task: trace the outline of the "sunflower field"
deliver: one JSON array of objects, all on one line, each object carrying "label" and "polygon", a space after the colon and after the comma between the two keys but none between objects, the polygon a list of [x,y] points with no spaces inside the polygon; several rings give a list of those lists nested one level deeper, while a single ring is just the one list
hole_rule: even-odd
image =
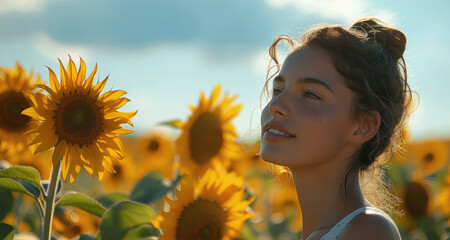
[{"label": "sunflower field", "polygon": [[[94,81],[98,66],[89,71],[81,57],[77,68],[71,58],[66,65],[59,61],[60,67],[58,71],[48,68],[48,77],[44,80],[16,64],[14,68],[0,67],[0,239],[101,239],[105,240],[124,239],[299,239],[301,235],[302,218],[295,188],[287,172],[275,171],[277,167],[264,162],[259,155],[260,150],[259,139],[238,135],[232,120],[240,113],[243,106],[236,102],[238,96],[224,92],[218,83],[208,95],[200,91],[198,103],[189,105],[192,114],[173,120],[168,120],[143,133],[126,135],[132,132],[132,119],[139,111],[123,112],[117,111],[129,101],[124,90],[104,90],[108,77],[100,81]],[[450,140],[432,138],[413,143],[405,134],[405,151],[394,156],[385,168],[394,186],[393,192],[402,200],[399,209],[400,214],[393,216],[404,239],[428,239],[437,240],[450,238],[450,169],[449,158]]]}]

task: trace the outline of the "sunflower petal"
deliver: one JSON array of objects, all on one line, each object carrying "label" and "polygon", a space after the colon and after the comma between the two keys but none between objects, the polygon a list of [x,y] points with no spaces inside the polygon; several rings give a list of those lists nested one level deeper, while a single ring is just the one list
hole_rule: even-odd
[{"label": "sunflower petal", "polygon": [[85,79],[86,75],[86,65],[82,58],[80,56],[80,63],[77,78],[76,77],[76,82],[77,86],[82,86],[83,80]]},{"label": "sunflower petal", "polygon": [[92,88],[93,84],[93,80],[95,75],[97,71],[97,63],[89,76],[86,80],[84,84],[84,88],[86,91],[86,92],[90,90]]},{"label": "sunflower petal", "polygon": [[26,115],[37,120],[44,121],[45,119],[44,117],[40,115],[36,112],[35,108],[31,107],[30,107],[26,109],[24,109],[21,113],[21,114]]},{"label": "sunflower petal", "polygon": [[51,69],[48,67],[47,66],[49,73],[50,86],[54,92],[59,92],[61,90],[61,86],[55,74],[52,69]]},{"label": "sunflower petal", "polygon": [[[67,68],[67,73],[69,77],[72,81],[77,79],[77,72],[76,67],[69,54],[69,60]],[[76,81],[74,83],[76,86]]]},{"label": "sunflower petal", "polygon": [[92,88],[90,92],[90,96],[96,98],[94,97],[98,97],[100,92],[102,91],[106,83],[109,76],[108,75],[105,79],[98,83]]}]

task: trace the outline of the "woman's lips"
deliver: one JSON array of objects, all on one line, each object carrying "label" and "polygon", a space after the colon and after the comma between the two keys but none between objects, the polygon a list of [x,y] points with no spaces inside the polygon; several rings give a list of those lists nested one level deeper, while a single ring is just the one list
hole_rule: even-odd
[{"label": "woman's lips", "polygon": [[263,135],[263,139],[270,142],[276,142],[289,140],[293,138],[294,138],[294,136],[290,136],[282,135],[275,133],[267,131],[265,131]]}]

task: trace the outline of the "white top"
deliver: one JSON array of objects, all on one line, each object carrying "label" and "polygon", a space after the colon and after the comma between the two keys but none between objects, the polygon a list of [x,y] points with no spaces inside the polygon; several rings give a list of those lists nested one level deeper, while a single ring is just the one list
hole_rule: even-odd
[{"label": "white top", "polygon": [[[358,209],[357,209],[351,213],[346,216],[341,220],[327,233],[323,235],[320,239],[321,240],[337,240],[342,231],[349,222],[355,217],[359,214],[363,212],[373,213],[384,216],[396,226],[396,225],[393,219],[387,214],[381,210],[373,207],[362,207]],[[400,240],[401,238],[400,234],[397,228],[396,229]]]}]

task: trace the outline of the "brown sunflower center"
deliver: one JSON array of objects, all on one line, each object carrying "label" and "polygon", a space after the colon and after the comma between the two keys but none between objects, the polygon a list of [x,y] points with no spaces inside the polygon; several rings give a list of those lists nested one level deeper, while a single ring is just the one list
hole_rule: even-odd
[{"label": "brown sunflower center", "polygon": [[148,145],[148,150],[152,152],[156,152],[160,147],[160,145],[159,141],[158,141],[154,139],[152,139]]},{"label": "brown sunflower center", "polygon": [[405,197],[404,202],[405,200],[405,206],[408,212],[415,218],[425,216],[427,212],[427,207],[429,202],[429,198],[426,190],[423,185],[417,182],[410,182],[406,188]]},{"label": "brown sunflower center", "polygon": [[22,93],[15,91],[7,91],[0,94],[0,128],[6,131],[13,132],[17,132],[22,130],[26,128],[27,124],[30,120],[30,116],[22,115],[21,112],[27,108],[31,106],[28,101]]},{"label": "brown sunflower center", "polygon": [[211,240],[219,240],[223,238],[225,231],[226,213],[220,205],[212,201],[201,199],[197,199],[184,208],[177,223],[176,238],[178,240],[188,240],[192,239]]},{"label": "brown sunflower center", "polygon": [[97,138],[103,130],[102,128],[103,124],[103,114],[100,107],[96,105],[94,100],[85,95],[77,94],[71,94],[63,97],[55,112],[55,122],[56,134],[62,139],[69,143],[80,146],[92,144]]},{"label": "brown sunflower center", "polygon": [[208,162],[213,157],[218,154],[223,144],[223,132],[220,120],[216,115],[207,112],[200,115],[198,117],[194,122],[190,130],[190,148],[191,156],[197,164],[204,164]]},{"label": "brown sunflower center", "polygon": [[434,154],[432,153],[427,153],[424,157],[425,162],[426,162],[428,163],[433,161],[434,159]]}]

